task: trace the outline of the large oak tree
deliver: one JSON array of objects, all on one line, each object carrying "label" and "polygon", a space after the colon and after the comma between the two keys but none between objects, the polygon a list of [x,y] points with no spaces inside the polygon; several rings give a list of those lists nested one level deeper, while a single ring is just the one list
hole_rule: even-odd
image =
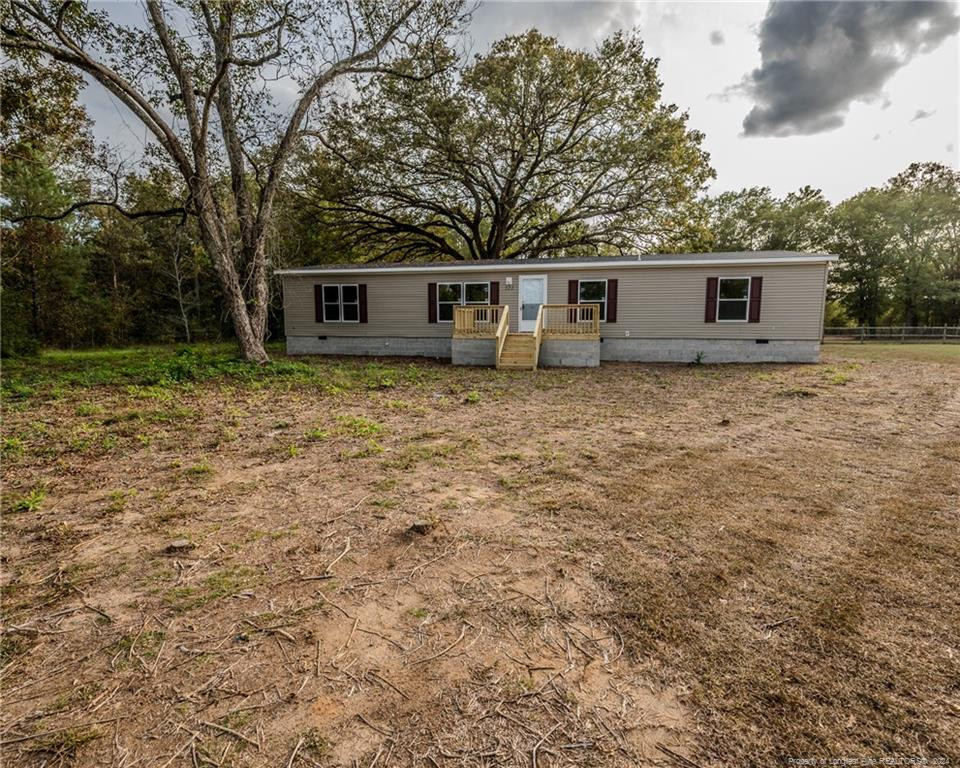
[{"label": "large oak tree", "polygon": [[[90,9],[84,3],[55,0],[11,0],[6,3],[2,26],[4,51],[22,58],[60,62],[101,85],[146,126],[160,155],[182,178],[187,196],[178,206],[161,211],[129,211],[122,208],[117,185],[115,195],[76,202],[65,211],[38,213],[53,220],[86,205],[113,205],[127,215],[156,214],[196,216],[204,247],[213,261],[243,355],[251,361],[267,361],[264,343],[269,297],[267,239],[288,160],[309,134],[309,122],[324,98],[342,78],[390,73],[398,59],[419,61],[418,72],[430,72],[435,53],[460,16],[460,0],[268,0],[247,3],[242,0],[183,0],[173,3],[146,0],[143,24],[120,25],[106,11]],[[292,94],[290,106],[277,105],[274,93]],[[229,190],[218,182],[229,178]]]},{"label": "large oak tree", "polygon": [[301,193],[319,221],[345,235],[345,247],[358,247],[370,257],[388,259],[430,258],[462,260],[542,257],[546,255],[620,253],[680,247],[696,234],[695,200],[712,174],[699,132],[688,128],[687,115],[662,100],[656,59],[645,56],[641,41],[634,34],[616,34],[592,52],[566,49],[554,39],[534,31],[500,40],[466,66],[430,80],[382,80],[372,84],[356,99],[339,106],[321,137],[322,147],[301,175]]}]

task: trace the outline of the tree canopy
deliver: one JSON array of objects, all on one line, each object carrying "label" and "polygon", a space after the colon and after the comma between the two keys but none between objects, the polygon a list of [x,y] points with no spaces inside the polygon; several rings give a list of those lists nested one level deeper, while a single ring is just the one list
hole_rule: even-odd
[{"label": "tree canopy", "polygon": [[318,220],[340,232],[348,247],[360,247],[369,257],[391,259],[468,259],[534,258],[548,255],[615,253],[673,249],[697,235],[696,199],[713,172],[701,147],[703,135],[687,127],[687,115],[662,100],[656,60],[647,56],[636,34],[616,34],[592,52],[571,50],[534,30],[502,39],[470,63],[429,79],[381,79],[368,86],[357,100],[339,106],[331,116],[316,154],[308,159],[298,181],[302,195]]}]

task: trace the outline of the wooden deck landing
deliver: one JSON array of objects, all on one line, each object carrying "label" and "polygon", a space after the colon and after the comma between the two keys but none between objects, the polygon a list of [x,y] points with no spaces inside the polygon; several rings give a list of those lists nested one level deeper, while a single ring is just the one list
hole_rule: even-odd
[{"label": "wooden deck landing", "polygon": [[544,339],[599,340],[600,305],[594,304],[544,304],[539,306],[533,333],[509,332],[509,305],[487,305],[459,306],[454,308],[454,326],[453,337],[460,339],[494,339],[496,368],[537,370],[541,344]]}]

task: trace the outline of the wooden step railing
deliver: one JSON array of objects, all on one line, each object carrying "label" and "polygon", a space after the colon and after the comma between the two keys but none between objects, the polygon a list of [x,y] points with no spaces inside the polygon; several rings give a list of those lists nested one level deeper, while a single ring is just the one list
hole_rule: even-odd
[{"label": "wooden step railing", "polygon": [[543,338],[560,337],[573,337],[583,339],[600,338],[600,306],[596,304],[545,304],[540,307],[541,316],[538,322],[538,328],[542,327],[542,334]]},{"label": "wooden step railing", "polygon": [[[600,338],[600,306],[596,304],[541,304],[538,310],[533,336],[533,369],[537,369],[541,344],[545,339],[556,338],[591,340]],[[509,331],[509,305],[467,305],[454,307],[454,326],[453,337],[458,338],[495,339],[495,360],[497,368],[501,367],[501,358]]]},{"label": "wooden step railing", "polygon": [[509,307],[505,305],[468,305],[454,307],[454,337],[491,338],[495,337],[504,317],[508,315]]},{"label": "wooden step railing", "polygon": [[509,306],[503,306],[500,315],[498,325],[496,331],[496,343],[495,365],[499,370],[501,363],[501,357],[509,330]]},{"label": "wooden step railing", "polygon": [[543,326],[545,305],[540,305],[536,320],[534,335],[533,370],[537,370],[539,357],[539,353],[543,335]]}]

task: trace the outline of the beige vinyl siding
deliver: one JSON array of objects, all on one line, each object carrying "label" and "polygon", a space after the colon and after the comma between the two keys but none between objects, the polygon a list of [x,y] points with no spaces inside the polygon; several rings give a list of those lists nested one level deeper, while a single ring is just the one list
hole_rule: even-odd
[{"label": "beige vinyl siding", "polygon": [[[569,279],[618,279],[617,322],[601,324],[601,335],[607,338],[629,338],[780,339],[820,339],[821,331],[826,263],[759,266],[707,267],[693,266],[551,269],[548,265],[534,273],[548,275],[548,303],[567,304]],[[374,269],[358,272],[317,276],[287,276],[283,277],[285,330],[288,336],[450,337],[453,323],[428,323],[427,285],[431,282],[500,282],[500,302],[510,305],[511,330],[517,331],[519,273],[508,271],[377,274]],[[706,279],[713,276],[763,276],[760,323],[704,323]],[[313,285],[320,283],[365,283],[367,287],[368,324],[315,323],[314,318]],[[505,277],[510,276],[514,285],[507,287]]]}]

